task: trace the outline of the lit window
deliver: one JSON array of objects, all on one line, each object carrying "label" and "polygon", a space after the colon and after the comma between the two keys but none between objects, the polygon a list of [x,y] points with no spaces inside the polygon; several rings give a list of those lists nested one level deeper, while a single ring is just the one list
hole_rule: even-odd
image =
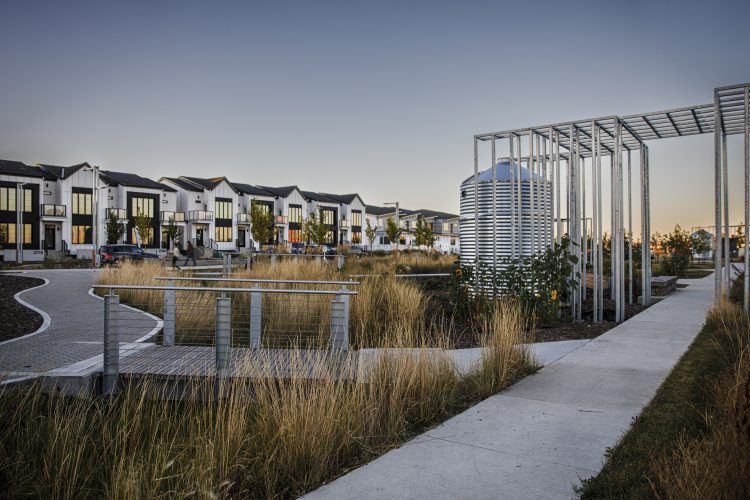
[{"label": "lit window", "polygon": [[72,195],[72,214],[77,215],[92,215],[92,193],[82,193],[74,192]]},{"label": "lit window", "polygon": [[352,226],[355,227],[361,227],[362,225],[362,216],[361,211],[356,210],[358,211],[352,211]]},{"label": "lit window", "polygon": [[220,227],[215,227],[216,237],[216,242],[232,242],[232,227]]},{"label": "lit window", "polygon": [[72,244],[92,244],[92,226],[88,225],[77,225],[72,227]]}]

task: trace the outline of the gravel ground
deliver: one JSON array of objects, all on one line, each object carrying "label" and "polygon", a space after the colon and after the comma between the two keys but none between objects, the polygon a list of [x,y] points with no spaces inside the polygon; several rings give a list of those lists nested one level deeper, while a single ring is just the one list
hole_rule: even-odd
[{"label": "gravel ground", "polygon": [[0,322],[0,342],[35,332],[42,324],[43,320],[40,315],[17,302],[13,297],[17,292],[43,284],[43,279],[11,275],[0,275],[0,311],[2,311],[2,318]]}]

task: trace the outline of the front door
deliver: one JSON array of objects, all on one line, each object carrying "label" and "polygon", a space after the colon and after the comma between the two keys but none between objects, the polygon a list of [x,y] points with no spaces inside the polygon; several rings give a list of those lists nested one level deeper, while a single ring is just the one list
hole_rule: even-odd
[{"label": "front door", "polygon": [[238,233],[237,240],[238,238],[237,246],[240,247],[245,247],[245,229],[238,229]]},{"label": "front door", "polygon": [[45,224],[45,250],[55,250],[56,236],[55,225]]},{"label": "front door", "polygon": [[197,228],[196,229],[196,246],[204,246],[204,239],[203,241],[204,235],[204,231],[203,227],[199,227]]}]

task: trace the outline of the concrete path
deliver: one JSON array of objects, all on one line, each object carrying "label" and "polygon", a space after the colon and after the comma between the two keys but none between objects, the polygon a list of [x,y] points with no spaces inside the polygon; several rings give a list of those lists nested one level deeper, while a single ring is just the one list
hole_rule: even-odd
[{"label": "concrete path", "polygon": [[[48,280],[47,285],[19,292],[18,299],[46,313],[45,322],[36,333],[0,343],[0,383],[40,375],[50,371],[101,357],[103,348],[103,300],[88,294],[94,281],[96,270],[45,270],[14,273]],[[132,309],[122,308],[120,315],[131,327],[121,337],[122,342],[133,342],[158,331],[159,322],[153,317]]]},{"label": "concrete path", "polygon": [[602,466],[607,448],[613,446],[648,402],[699,331],[713,300],[713,276],[698,280],[680,280],[689,287],[680,289],[636,317],[571,351],[505,391],[484,401],[432,430],[306,496],[311,499],[454,498],[570,498],[575,496],[573,486],[598,472]]}]

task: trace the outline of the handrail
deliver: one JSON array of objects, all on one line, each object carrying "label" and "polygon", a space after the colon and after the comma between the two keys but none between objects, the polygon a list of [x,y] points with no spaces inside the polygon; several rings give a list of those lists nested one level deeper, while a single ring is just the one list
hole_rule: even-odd
[{"label": "handrail", "polygon": [[136,285],[92,285],[92,289],[121,290],[158,290],[162,291],[166,290],[183,291],[238,292],[286,293],[301,294],[336,295],[358,295],[358,292],[347,290],[307,290],[285,289],[263,288],[258,287],[250,288],[216,287],[174,286]]},{"label": "handrail", "polygon": [[158,276],[153,279],[168,281],[212,281],[228,283],[292,283],[312,285],[359,285],[359,281],[328,281],[306,280],[278,280],[255,278],[195,278],[187,276]]},{"label": "handrail", "polygon": [[178,277],[160,276],[153,278],[157,280],[176,281],[200,281],[223,282],[240,282],[263,283],[278,283],[301,284],[339,285],[359,285],[361,282],[351,281],[328,281],[306,280],[289,280],[267,279],[237,278],[211,278],[189,277]]},{"label": "handrail", "polygon": [[[452,276],[452,273],[427,273],[423,274],[394,274],[393,276],[396,278],[425,277],[447,277]],[[356,274],[349,276],[353,278],[366,277],[381,277],[385,275],[379,274]]]}]

